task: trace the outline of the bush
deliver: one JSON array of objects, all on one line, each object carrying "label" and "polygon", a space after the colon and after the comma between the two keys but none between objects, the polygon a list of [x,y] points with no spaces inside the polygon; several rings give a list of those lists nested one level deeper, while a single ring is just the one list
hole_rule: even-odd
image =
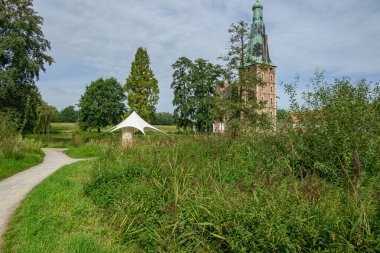
[{"label": "bush", "polygon": [[27,147],[25,145],[22,141],[22,138],[20,134],[16,131],[16,125],[11,123],[7,118],[5,115],[0,115],[0,157],[5,158],[3,157],[8,157],[16,154],[20,152]]},{"label": "bush", "polygon": [[[314,171],[331,179],[344,178],[351,180],[358,179],[365,173],[377,173],[380,168],[379,158],[380,148],[380,140],[379,136],[380,130],[380,108],[379,103],[380,93],[378,88],[373,89],[371,84],[363,80],[353,83],[348,78],[336,79],[331,85],[324,80],[323,72],[317,72],[310,85],[310,90],[302,95],[305,102],[301,107],[294,99],[291,107],[298,116],[300,121],[299,125],[294,129],[288,129],[288,132],[283,134],[285,138],[282,142],[282,152],[286,154],[292,167],[296,167],[298,171]],[[295,98],[295,86],[287,85],[285,87]]]}]

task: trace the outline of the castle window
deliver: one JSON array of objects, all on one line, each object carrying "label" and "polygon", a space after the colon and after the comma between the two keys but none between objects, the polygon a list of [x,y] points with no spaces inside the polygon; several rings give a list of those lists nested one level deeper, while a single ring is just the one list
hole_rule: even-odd
[{"label": "castle window", "polygon": [[263,95],[261,98],[262,102],[264,99]]},{"label": "castle window", "polygon": [[270,91],[273,92],[273,86],[271,86]]},{"label": "castle window", "polygon": [[273,81],[273,75],[270,75],[270,80]]},{"label": "castle window", "polygon": [[273,104],[273,98],[271,96],[271,104]]}]

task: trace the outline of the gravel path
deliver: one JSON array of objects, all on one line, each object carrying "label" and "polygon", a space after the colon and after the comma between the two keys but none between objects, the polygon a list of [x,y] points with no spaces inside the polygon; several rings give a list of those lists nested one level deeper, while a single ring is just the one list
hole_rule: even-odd
[{"label": "gravel path", "polygon": [[69,164],[79,161],[81,159],[72,159],[63,153],[64,149],[58,149],[46,148],[42,151],[46,154],[43,163],[15,175],[0,182],[0,253],[3,240],[3,236],[6,230],[7,225],[10,219],[12,214],[26,195],[29,192],[44,179],[63,166]]}]

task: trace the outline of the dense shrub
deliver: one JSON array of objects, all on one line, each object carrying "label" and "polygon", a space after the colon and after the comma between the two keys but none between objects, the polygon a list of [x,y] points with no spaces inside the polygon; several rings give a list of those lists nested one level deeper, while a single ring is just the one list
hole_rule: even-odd
[{"label": "dense shrub", "polygon": [[303,94],[304,103],[301,107],[294,99],[295,95],[295,87],[291,85],[284,86],[292,97],[292,109],[297,115],[300,121],[296,128],[282,134],[286,139],[282,139],[283,153],[288,156],[292,167],[296,167],[300,171],[315,171],[328,177],[336,179],[340,177],[359,179],[362,174],[379,172],[380,166],[379,160],[380,146],[380,92],[378,84],[374,85],[363,80],[353,83],[348,78],[337,79],[331,84],[325,81],[323,72],[317,72],[315,78],[311,80],[308,91]]},{"label": "dense shrub", "polygon": [[379,201],[376,197],[377,192],[372,184],[361,190],[359,196],[334,183],[320,177],[316,174],[300,179],[291,173],[291,166],[275,145],[278,140],[273,136],[262,137],[267,143],[254,140],[258,137],[233,141],[219,137],[186,137],[165,138],[152,136],[130,149],[110,148],[103,157],[96,162],[91,182],[87,185],[85,191],[99,207],[104,208],[104,213],[120,235],[120,240],[133,251],[162,252],[243,252],[275,251],[286,252],[319,251],[342,252],[380,250],[378,238],[379,234]]}]

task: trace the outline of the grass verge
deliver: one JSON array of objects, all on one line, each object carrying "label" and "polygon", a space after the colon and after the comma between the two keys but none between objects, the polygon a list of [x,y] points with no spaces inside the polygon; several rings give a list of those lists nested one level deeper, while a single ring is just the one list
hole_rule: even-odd
[{"label": "grass verge", "polygon": [[2,180],[11,176],[17,173],[25,170],[39,164],[43,161],[44,155],[44,154],[40,149],[39,151],[35,151],[27,153],[21,154],[6,158],[0,158],[0,180]]},{"label": "grass verge", "polygon": [[11,221],[9,228],[5,236],[4,252],[79,252],[83,253],[90,252],[125,252],[122,247],[117,242],[118,235],[111,228],[106,225],[100,217],[98,209],[83,193],[83,184],[88,181],[90,171],[92,166],[90,161],[85,161],[64,167],[60,170],[44,181],[30,193],[17,210]]},{"label": "grass verge", "polygon": [[95,143],[89,142],[91,143],[86,143],[77,147],[73,148],[70,149],[65,152],[67,155],[73,158],[91,158],[99,156],[102,154],[103,145],[101,144]]}]

